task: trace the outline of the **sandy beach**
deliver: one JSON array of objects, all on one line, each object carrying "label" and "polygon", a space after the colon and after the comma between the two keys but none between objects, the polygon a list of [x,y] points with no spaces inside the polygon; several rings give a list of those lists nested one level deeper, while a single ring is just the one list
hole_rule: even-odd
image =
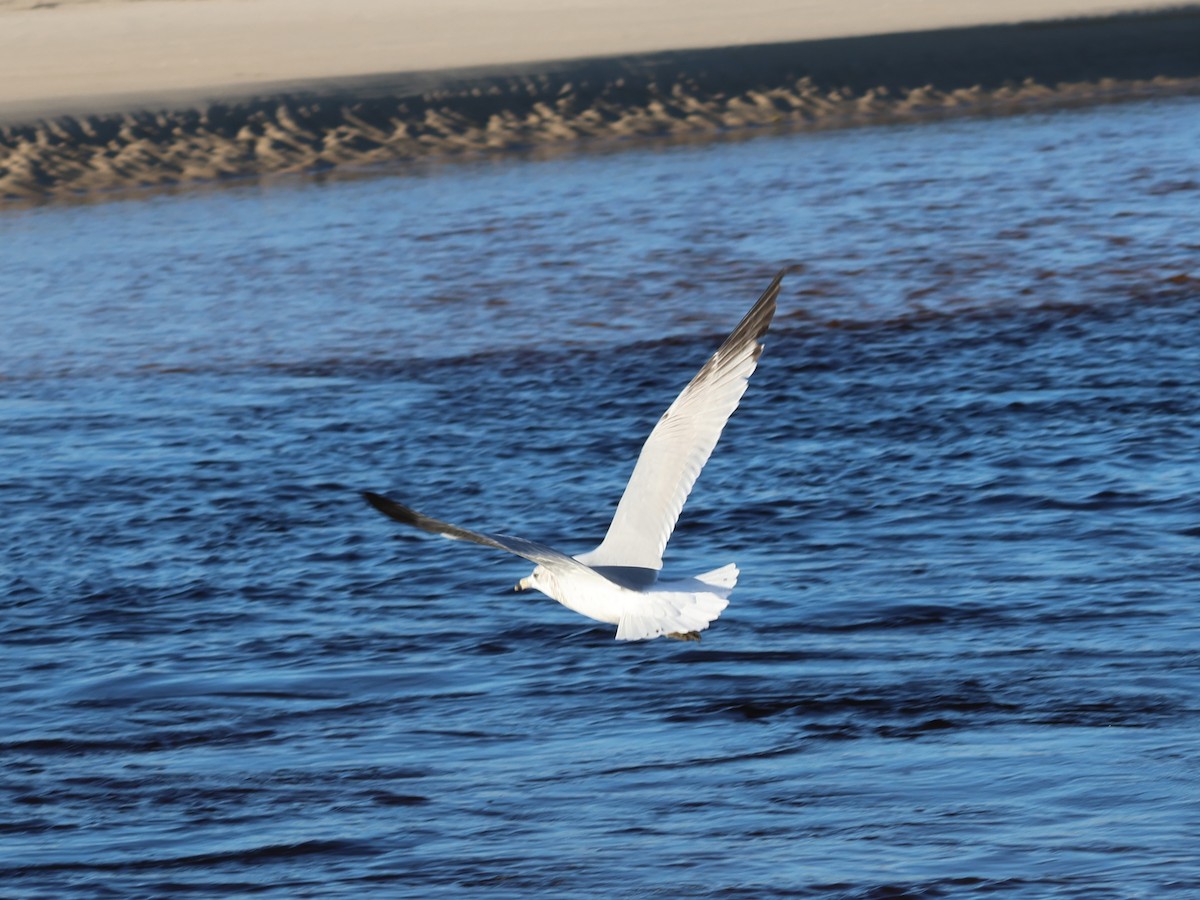
[{"label": "sandy beach", "polygon": [[316,0],[145,0],[70,0],[54,4],[7,0],[0,7],[0,195],[15,202],[255,175],[351,170],[412,160],[506,152],[551,152],[604,141],[705,139],[755,129],[825,128],[959,115],[987,115],[1200,91],[1200,6],[1096,17],[1108,8],[1093,3],[1062,0],[1051,9],[1017,0],[989,13],[963,12],[948,4],[892,4],[886,15],[863,16],[862,9],[804,2],[781,10],[755,0],[732,14],[724,4],[701,2],[684,16],[675,2],[547,5],[464,0],[425,14],[407,5],[365,0],[331,10]]}]

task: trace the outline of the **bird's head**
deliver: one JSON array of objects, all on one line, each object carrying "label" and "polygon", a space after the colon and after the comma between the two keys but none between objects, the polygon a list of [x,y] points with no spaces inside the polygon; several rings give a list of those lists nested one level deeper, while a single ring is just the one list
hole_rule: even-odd
[{"label": "bird's head", "polygon": [[514,587],[514,591],[521,592],[537,589],[540,589],[545,571],[543,567],[539,565],[526,577],[521,579]]}]

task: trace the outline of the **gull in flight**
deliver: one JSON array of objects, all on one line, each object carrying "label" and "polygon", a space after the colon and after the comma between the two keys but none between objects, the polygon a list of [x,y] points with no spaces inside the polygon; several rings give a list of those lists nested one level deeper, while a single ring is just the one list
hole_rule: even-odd
[{"label": "gull in flight", "polygon": [[740,571],[734,563],[681,581],[658,581],[663,552],[694,483],[742,397],[762,351],[761,340],[772,322],[783,276],[800,268],[794,265],[781,270],[748,313],[657,422],[643,446],[603,542],[593,550],[574,556],[523,538],[473,531],[423,515],[379,494],[367,492],[362,495],[378,511],[402,523],[451,539],[467,541],[509,552],[535,563],[534,571],[516,585],[516,590],[535,589],[588,618],[617,626],[616,640],[641,640],[663,636],[694,641],[725,608]]}]

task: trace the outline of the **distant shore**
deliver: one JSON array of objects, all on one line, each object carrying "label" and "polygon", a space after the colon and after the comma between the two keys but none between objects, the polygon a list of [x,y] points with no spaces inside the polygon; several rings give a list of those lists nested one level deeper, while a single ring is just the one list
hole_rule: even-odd
[{"label": "distant shore", "polygon": [[160,98],[102,112],[41,116],[27,112],[0,117],[0,199],[25,202],[251,176],[355,170],[414,161],[503,153],[549,152],[622,141],[701,140],[758,129],[801,130],[1018,112],[1200,93],[1200,7],[1096,18],[509,65],[280,84]]}]

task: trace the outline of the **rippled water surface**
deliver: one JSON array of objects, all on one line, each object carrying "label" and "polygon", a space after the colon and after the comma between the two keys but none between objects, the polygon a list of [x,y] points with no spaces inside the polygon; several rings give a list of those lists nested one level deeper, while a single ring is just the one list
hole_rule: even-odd
[{"label": "rippled water surface", "polygon": [[[9,212],[0,220],[0,543],[0,722],[0,894],[17,897],[234,896],[885,896],[1190,897],[1200,892],[1200,151],[1200,102],[1189,100],[1023,117],[435,168],[414,176],[247,185],[216,191]],[[760,368],[685,511],[666,563],[684,574],[736,561],[744,572],[729,607],[700,644],[614,642],[611,629],[509,587],[530,568],[521,560],[403,530],[367,509],[356,492],[375,488],[462,524],[517,533],[579,553],[598,541],[649,426],[784,262],[808,267],[788,280]]]}]

